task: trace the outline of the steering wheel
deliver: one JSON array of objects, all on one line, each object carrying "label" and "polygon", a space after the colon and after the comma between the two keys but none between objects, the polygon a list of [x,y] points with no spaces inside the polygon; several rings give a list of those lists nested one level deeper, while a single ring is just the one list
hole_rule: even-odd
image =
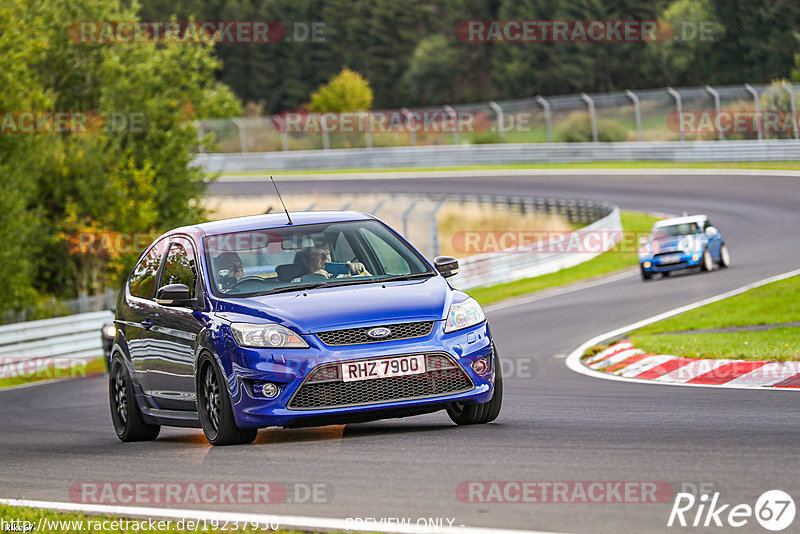
[{"label": "steering wheel", "polygon": [[247,281],[265,281],[265,279],[259,276],[255,275],[249,275],[241,278],[237,280],[237,285]]}]

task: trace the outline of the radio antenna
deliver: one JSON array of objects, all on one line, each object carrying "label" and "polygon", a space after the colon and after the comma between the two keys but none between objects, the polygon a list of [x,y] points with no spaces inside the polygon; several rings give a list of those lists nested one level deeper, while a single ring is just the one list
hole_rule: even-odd
[{"label": "radio antenna", "polygon": [[288,222],[289,225],[293,225],[293,223],[288,210],[286,207],[281,195],[275,182],[273,177],[271,176],[270,175],[271,182],[272,180],[273,185],[285,212],[287,216]]}]

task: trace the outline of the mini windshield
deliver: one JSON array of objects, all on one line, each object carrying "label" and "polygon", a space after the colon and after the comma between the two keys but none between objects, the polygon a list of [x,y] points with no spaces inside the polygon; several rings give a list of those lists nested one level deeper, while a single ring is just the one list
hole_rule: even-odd
[{"label": "mini windshield", "polygon": [[248,231],[205,237],[204,244],[210,278],[215,294],[242,297],[329,286],[380,282],[396,279],[420,278],[435,275],[422,257],[394,232],[377,220],[328,223]]},{"label": "mini windshield", "polygon": [[651,239],[657,239],[667,237],[690,235],[701,233],[701,229],[699,224],[695,222],[685,223],[666,226],[661,226],[653,229],[651,233]]}]

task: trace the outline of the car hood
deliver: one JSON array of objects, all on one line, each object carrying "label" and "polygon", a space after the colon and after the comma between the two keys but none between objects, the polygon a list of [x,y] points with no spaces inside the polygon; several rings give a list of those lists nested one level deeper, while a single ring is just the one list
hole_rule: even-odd
[{"label": "car hood", "polygon": [[682,248],[680,246],[682,239],[683,241],[684,236],[672,236],[668,237],[659,238],[652,241],[652,247],[653,253],[658,253],[668,251],[678,250]]},{"label": "car hood", "polygon": [[346,327],[355,327],[427,320],[439,320],[444,318],[454,292],[440,275],[421,280],[361,284],[328,288],[321,287],[310,290],[245,298],[232,298],[219,301],[217,314],[224,319],[234,322],[252,321],[257,318],[295,328],[302,333],[310,333]]}]

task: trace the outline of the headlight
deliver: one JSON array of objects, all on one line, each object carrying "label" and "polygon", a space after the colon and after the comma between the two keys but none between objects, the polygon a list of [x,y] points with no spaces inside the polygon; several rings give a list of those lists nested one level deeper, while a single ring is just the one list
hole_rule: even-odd
[{"label": "headlight", "polygon": [[301,337],[291,330],[278,324],[260,324],[232,323],[231,327],[234,337],[238,345],[245,347],[270,348],[309,348],[308,344]]},{"label": "headlight", "polygon": [[687,236],[681,240],[680,246],[686,253],[693,252],[698,252],[702,249],[702,244],[699,239]]},{"label": "headlight", "polygon": [[472,298],[465,299],[465,301],[451,305],[448,314],[445,329],[445,333],[447,333],[455,331],[479,324],[485,320],[485,316],[483,311],[479,304]]},{"label": "headlight", "polygon": [[103,334],[106,338],[111,339],[115,338],[116,332],[116,328],[114,324],[108,324],[103,327]]}]

